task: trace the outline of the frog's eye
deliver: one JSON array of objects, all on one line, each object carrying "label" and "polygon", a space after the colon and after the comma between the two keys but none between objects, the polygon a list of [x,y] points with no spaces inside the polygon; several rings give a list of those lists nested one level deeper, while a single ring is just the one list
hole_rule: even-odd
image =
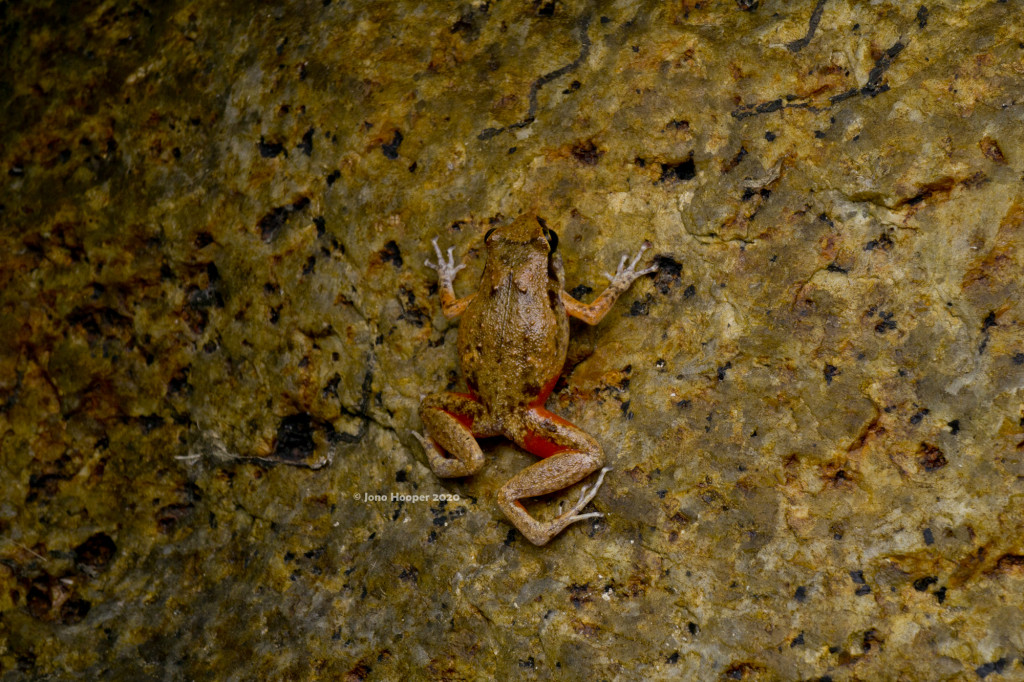
[{"label": "frog's eye", "polygon": [[554,253],[557,248],[558,244],[558,235],[552,230],[544,226],[543,230],[546,238],[549,244],[549,253]]},{"label": "frog's eye", "polygon": [[484,240],[485,244],[487,242],[492,234],[495,230],[497,228],[491,228],[485,233]]}]

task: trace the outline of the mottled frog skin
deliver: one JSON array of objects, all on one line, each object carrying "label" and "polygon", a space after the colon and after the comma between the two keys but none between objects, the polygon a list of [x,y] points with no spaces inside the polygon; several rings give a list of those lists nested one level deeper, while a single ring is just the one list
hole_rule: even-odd
[{"label": "mottled frog skin", "polygon": [[[442,310],[449,319],[462,315],[458,338],[458,355],[469,392],[429,394],[421,403],[420,414],[429,438],[415,433],[423,445],[431,468],[440,477],[470,476],[484,465],[484,457],[476,438],[501,435],[543,459],[515,475],[498,491],[498,503],[507,517],[531,543],[542,546],[573,522],[602,515],[597,512],[579,513],[595,496],[607,470],[603,450],[587,433],[543,407],[559,376],[565,361],[569,337],[569,315],[597,325],[615,301],[638,277],[653,272],[656,268],[634,269],[647,245],[627,266],[624,255],[607,289],[592,303],[584,304],[565,292],[563,267],[557,251],[557,236],[539,216],[528,212],[509,224],[490,230],[485,237],[486,261],[477,293],[457,300],[451,282],[463,265],[455,266],[451,248],[446,261],[434,239],[438,262],[426,264],[438,272]],[[563,490],[600,468],[601,472],[593,486],[585,487],[576,503],[550,521],[540,521],[529,514],[520,500]]]}]

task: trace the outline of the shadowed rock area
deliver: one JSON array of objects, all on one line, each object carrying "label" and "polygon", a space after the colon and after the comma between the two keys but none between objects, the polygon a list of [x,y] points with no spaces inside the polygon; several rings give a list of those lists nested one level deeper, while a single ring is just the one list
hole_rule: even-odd
[{"label": "shadowed rock area", "polygon": [[[1024,15],[1019,0],[888,2],[745,0],[639,2],[295,2],[291,3],[0,2],[0,680],[75,679],[995,680],[1024,677]],[[606,516],[575,524],[545,547],[532,547],[498,511],[496,489],[535,459],[501,439],[484,440],[487,467],[471,479],[438,480],[413,436],[421,395],[461,388],[455,344],[458,326],[440,313],[430,239],[455,248],[458,295],[471,294],[481,271],[485,230],[535,209],[558,234],[570,291],[590,302],[622,256],[649,239],[658,273],[639,279],[596,328],[573,322],[568,364],[547,407],[595,436],[613,468],[591,507]],[[559,495],[530,507],[539,515],[555,513]]]}]

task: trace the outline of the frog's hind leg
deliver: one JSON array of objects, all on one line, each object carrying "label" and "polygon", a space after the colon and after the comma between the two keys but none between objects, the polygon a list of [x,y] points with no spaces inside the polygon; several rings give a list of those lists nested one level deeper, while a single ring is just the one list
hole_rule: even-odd
[{"label": "frog's hind leg", "polygon": [[506,434],[520,446],[544,459],[521,471],[504,485],[498,493],[498,502],[505,514],[530,542],[536,545],[544,545],[569,525],[577,521],[600,516],[599,512],[579,513],[595,495],[608,469],[602,469],[600,476],[593,486],[584,489],[576,503],[568,510],[549,521],[538,521],[527,512],[520,500],[556,492],[571,486],[601,467],[605,460],[604,453],[594,439],[574,425],[541,407],[534,407],[524,413],[524,417],[506,429]]},{"label": "frog's hind leg", "polygon": [[429,438],[415,432],[427,455],[429,464],[436,475],[443,478],[461,477],[476,473],[484,464],[483,454],[475,436],[497,435],[489,426],[486,411],[482,404],[470,395],[458,393],[438,393],[427,396],[421,403],[419,413]]}]

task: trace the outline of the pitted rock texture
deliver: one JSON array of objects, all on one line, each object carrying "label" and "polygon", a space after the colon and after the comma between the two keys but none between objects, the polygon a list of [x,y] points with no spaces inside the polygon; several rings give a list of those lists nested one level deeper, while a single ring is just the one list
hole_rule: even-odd
[{"label": "pitted rock texture", "polygon": [[[1024,9],[1018,0],[615,2],[297,2],[270,4],[110,2],[0,4],[4,57],[0,92],[0,679],[580,679],[909,680],[1018,679],[1024,676]],[[543,549],[524,541],[496,509],[494,491],[533,458],[501,440],[485,442],[488,466],[469,480],[437,480],[413,437],[420,395],[459,386],[454,324],[440,315],[435,274],[424,265],[434,236],[467,265],[455,282],[461,296],[474,289],[486,228],[534,208],[557,231],[572,293],[591,301],[620,257],[650,239],[658,273],[638,281],[597,328],[574,324],[569,363],[547,406],[595,436],[614,468],[592,506],[606,516],[573,526]],[[534,507],[551,514],[558,496]]]}]

